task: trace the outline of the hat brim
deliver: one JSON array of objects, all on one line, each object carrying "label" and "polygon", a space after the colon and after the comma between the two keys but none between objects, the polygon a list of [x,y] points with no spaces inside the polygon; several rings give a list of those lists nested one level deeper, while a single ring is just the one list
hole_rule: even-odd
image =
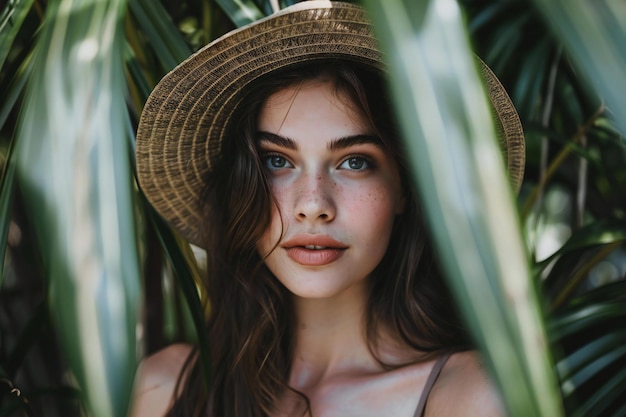
[{"label": "hat brim", "polygon": [[[137,169],[139,183],[145,195],[158,212],[192,243],[202,244],[202,194],[206,177],[220,153],[222,142],[245,87],[263,75],[301,63],[317,60],[339,59],[356,62],[381,71],[385,71],[381,54],[364,10],[352,4],[324,1],[306,1],[287,8],[271,16],[229,33],[205,46],[166,75],[155,88],[148,99],[142,113],[137,134]],[[488,87],[502,149],[507,154],[508,166],[513,183],[518,186],[523,175],[524,159],[524,143],[521,125],[514,108],[502,86],[486,65],[482,64],[482,73]]]}]

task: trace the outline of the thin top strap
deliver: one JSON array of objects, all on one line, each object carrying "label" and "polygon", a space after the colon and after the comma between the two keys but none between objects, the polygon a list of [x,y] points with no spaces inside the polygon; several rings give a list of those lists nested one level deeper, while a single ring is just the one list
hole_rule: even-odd
[{"label": "thin top strap", "polygon": [[445,364],[453,352],[445,352],[438,358],[431,371],[429,375],[421,395],[415,412],[414,417],[423,417],[426,405],[427,400],[433,387],[439,376]]}]

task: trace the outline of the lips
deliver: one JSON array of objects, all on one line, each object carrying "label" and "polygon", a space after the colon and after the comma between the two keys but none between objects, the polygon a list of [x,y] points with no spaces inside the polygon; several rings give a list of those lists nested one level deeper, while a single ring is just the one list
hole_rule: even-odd
[{"label": "lips", "polygon": [[348,246],[326,235],[314,235],[303,234],[294,236],[286,241],[281,245],[286,251],[287,255],[295,262],[304,266],[321,266],[329,264],[339,259],[345,252]]}]

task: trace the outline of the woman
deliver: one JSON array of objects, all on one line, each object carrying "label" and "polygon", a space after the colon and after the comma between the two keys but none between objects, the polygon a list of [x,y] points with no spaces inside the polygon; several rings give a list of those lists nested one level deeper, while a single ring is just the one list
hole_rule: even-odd
[{"label": "woman", "polygon": [[[354,5],[306,1],[260,22],[229,34],[204,48],[163,79],[145,106],[137,137],[137,162],[140,185],[156,209],[189,240],[208,249],[207,287],[211,312],[207,327],[210,343],[211,382],[204,388],[197,352],[187,345],[173,345],[143,361],[137,379],[133,416],[504,416],[498,397],[474,353],[470,350],[434,261],[419,212],[419,206],[383,86],[384,67],[364,12]],[[521,132],[517,119],[500,118],[504,141],[520,140]],[[510,102],[499,100],[495,110],[499,115],[512,113]],[[504,93],[491,73],[485,73],[497,96]]]}]

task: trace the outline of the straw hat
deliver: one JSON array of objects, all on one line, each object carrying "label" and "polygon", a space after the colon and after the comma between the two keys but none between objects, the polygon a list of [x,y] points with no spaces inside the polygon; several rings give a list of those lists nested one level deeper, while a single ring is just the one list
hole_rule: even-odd
[{"label": "straw hat", "polygon": [[[269,17],[229,33],[202,48],[164,77],[151,94],[142,113],[137,134],[137,168],[139,182],[144,193],[159,213],[175,227],[192,243],[201,244],[202,213],[201,200],[205,178],[220,154],[221,146],[244,87],[262,75],[299,63],[321,59],[336,58],[360,63],[385,72],[380,52],[364,10],[352,4],[324,1],[306,1],[284,9]],[[515,110],[504,89],[491,71],[482,63],[482,72],[493,106],[498,134],[503,151],[507,154],[509,171],[514,185],[519,186],[524,169],[524,145],[522,128]]]}]

